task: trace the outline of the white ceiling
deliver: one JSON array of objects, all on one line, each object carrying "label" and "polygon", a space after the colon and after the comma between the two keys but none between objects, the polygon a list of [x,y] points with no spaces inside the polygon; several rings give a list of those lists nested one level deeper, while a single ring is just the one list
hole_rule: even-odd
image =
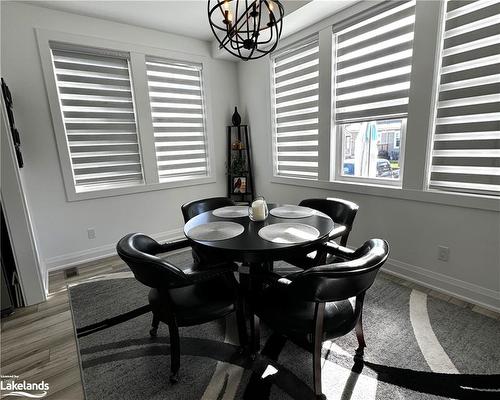
[{"label": "white ceiling", "polygon": [[[138,26],[205,40],[212,40],[213,36],[208,23],[207,12],[207,0],[181,0],[133,1],[113,1],[105,0],[79,1],[50,1],[40,0],[38,1],[26,1],[26,3],[52,9]],[[312,0],[286,0],[281,2],[285,8],[286,16],[291,14]]]},{"label": "white ceiling", "polygon": [[294,12],[285,17],[281,38],[284,38],[308,27],[314,26],[320,21],[350,6],[351,6],[360,0],[313,0],[304,5],[296,12]]}]

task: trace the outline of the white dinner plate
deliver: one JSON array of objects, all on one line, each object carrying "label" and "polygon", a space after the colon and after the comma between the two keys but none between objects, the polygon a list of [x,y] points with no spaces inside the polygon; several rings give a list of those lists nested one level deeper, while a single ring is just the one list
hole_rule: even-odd
[{"label": "white dinner plate", "polygon": [[270,210],[270,214],[276,217],[285,218],[303,218],[312,216],[316,211],[308,207],[297,206],[293,205],[285,205],[283,206],[277,207]]},{"label": "white dinner plate", "polygon": [[214,216],[225,218],[236,218],[248,216],[248,206],[225,206],[227,207],[222,207],[217,209],[212,212]]},{"label": "white dinner plate", "polygon": [[193,240],[210,241],[217,241],[229,239],[237,236],[244,232],[244,227],[240,224],[233,222],[219,221],[217,222],[212,222],[204,224],[194,227],[187,232],[187,236]]},{"label": "white dinner plate", "polygon": [[284,244],[295,243],[303,243],[315,240],[320,236],[320,232],[315,227],[300,223],[279,223],[275,224],[269,225],[260,229],[258,233],[260,237],[271,242]]}]

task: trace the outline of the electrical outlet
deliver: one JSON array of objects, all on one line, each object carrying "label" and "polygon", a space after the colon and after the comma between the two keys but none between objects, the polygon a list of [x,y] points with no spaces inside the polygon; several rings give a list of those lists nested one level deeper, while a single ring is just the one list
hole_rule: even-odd
[{"label": "electrical outlet", "polygon": [[87,229],[88,239],[91,240],[95,239],[96,235],[95,230],[94,228],[89,228]]},{"label": "electrical outlet", "polygon": [[450,251],[448,247],[442,246],[438,246],[438,260],[444,261],[448,261],[449,259]]},{"label": "electrical outlet", "polygon": [[64,274],[65,278],[71,278],[79,275],[78,269],[76,267],[72,267],[64,270]]}]

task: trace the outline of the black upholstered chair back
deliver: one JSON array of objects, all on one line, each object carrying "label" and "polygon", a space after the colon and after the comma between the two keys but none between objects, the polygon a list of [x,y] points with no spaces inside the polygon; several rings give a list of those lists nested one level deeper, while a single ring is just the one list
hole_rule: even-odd
[{"label": "black upholstered chair back", "polygon": [[151,238],[141,233],[133,233],[127,235],[120,240],[117,245],[117,253],[126,263],[132,271],[136,279],[145,285],[156,289],[167,288],[181,287],[190,283],[188,278],[181,269],[162,259],[155,255],[161,251],[161,245]]},{"label": "black upholstered chair back", "polygon": [[346,230],[341,237],[340,244],[345,247],[348,237],[352,229],[353,223],[358,210],[359,206],[353,202],[337,198],[313,198],[302,200],[299,204],[300,206],[309,207],[327,214],[334,222],[345,226]]},{"label": "black upholstered chair back", "polygon": [[357,296],[365,292],[373,283],[379,269],[384,263],[388,257],[389,247],[386,241],[379,239],[371,239],[363,244],[362,246],[352,253],[352,258],[348,261],[318,266],[306,270],[294,275],[293,281],[289,286],[291,296],[296,296],[304,301],[325,302],[329,302],[341,300]]},{"label": "black upholstered chair back", "polygon": [[199,200],[195,200],[184,204],[181,207],[182,212],[185,222],[187,222],[192,218],[204,212],[227,206],[233,206],[235,205],[234,201],[226,197],[216,197],[212,198],[208,198]]},{"label": "black upholstered chair back", "polygon": [[[234,201],[226,197],[214,197],[212,198],[207,198],[193,201],[183,204],[181,207],[182,212],[185,223],[186,223],[192,218],[202,213],[226,206],[233,206],[235,205]],[[192,253],[195,264],[200,265],[207,265],[220,262],[221,261],[218,257],[208,254],[201,249],[194,247],[193,246]]]}]

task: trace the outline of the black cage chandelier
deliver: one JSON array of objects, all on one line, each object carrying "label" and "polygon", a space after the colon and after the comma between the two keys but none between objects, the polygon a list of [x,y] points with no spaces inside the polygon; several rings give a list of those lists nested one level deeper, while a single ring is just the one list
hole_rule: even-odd
[{"label": "black cage chandelier", "polygon": [[208,0],[208,15],[211,28],[219,44],[220,49],[224,48],[230,53],[244,60],[260,58],[273,51],[276,47],[281,34],[284,11],[283,5],[276,0]]}]

